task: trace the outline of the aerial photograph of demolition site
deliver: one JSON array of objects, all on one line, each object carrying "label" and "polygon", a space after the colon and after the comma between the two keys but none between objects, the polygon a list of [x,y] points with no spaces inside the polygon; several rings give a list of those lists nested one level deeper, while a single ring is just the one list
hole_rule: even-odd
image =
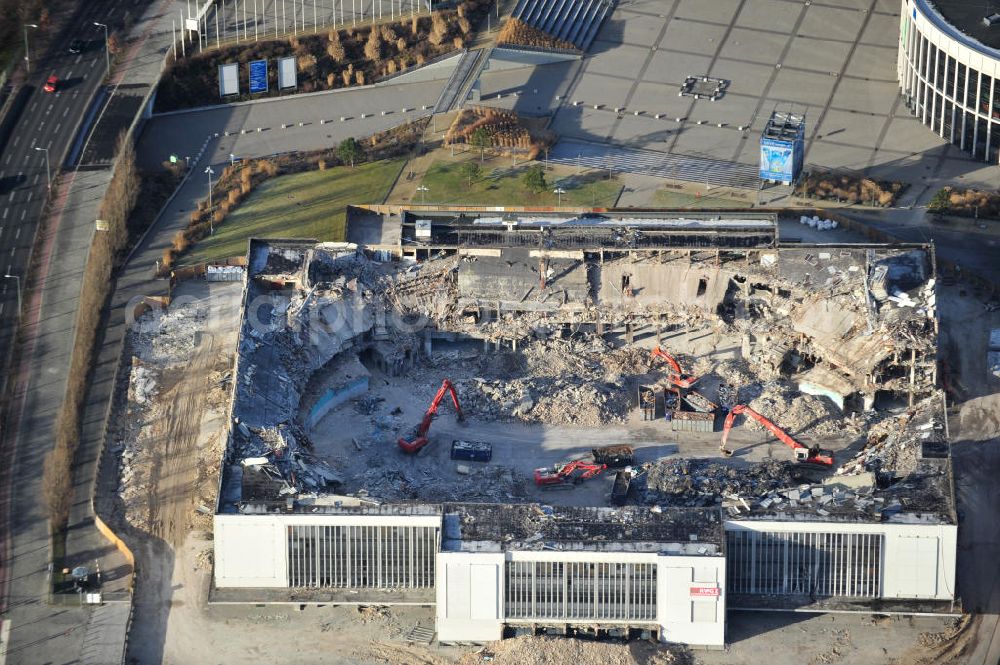
[{"label": "aerial photograph of demolition site", "polygon": [[[539,212],[357,206],[348,210],[348,237],[378,240],[370,243],[251,239],[239,305],[230,365],[216,366],[211,383],[220,433],[200,463],[214,466],[215,504],[200,507],[212,520],[210,607],[355,608],[364,614],[427,612],[405,636],[444,649],[521,637],[573,636],[590,646],[635,640],[664,663],[727,648],[727,614],[742,610],[855,613],[871,616],[955,616],[957,520],[946,408],[935,361],[939,320],[933,245],[782,243],[776,214]],[[134,330],[129,402],[139,423],[164,378],[151,379],[158,358],[189,354],[212,326],[211,301],[177,299],[167,311],[143,314]],[[141,429],[129,457],[128,474],[143,473]],[[393,662],[426,662],[403,650]]]},{"label": "aerial photograph of demolition site", "polygon": [[[9,80],[0,55],[0,253],[12,256],[0,280],[0,477],[0,664],[588,665],[998,665],[1000,660],[1000,87],[1000,6],[959,0],[336,0],[306,3],[137,0],[118,23],[119,6],[81,2],[64,47],[43,18],[0,33],[34,50]],[[12,6],[41,8],[36,0],[0,0],[0,17]]]}]

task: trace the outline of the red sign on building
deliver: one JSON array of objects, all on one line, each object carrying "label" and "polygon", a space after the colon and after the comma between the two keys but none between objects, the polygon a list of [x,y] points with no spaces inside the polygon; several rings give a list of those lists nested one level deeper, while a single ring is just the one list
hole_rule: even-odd
[{"label": "red sign on building", "polygon": [[690,597],[718,597],[720,594],[720,589],[714,586],[710,587],[702,586],[692,586],[690,589]]}]

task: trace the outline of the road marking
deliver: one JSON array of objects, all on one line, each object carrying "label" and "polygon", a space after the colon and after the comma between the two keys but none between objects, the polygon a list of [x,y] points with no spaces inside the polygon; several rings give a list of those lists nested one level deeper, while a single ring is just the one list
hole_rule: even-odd
[{"label": "road marking", "polygon": [[[29,191],[27,197],[27,201],[29,202],[31,201],[33,196],[33,192],[31,191]],[[36,176],[36,180],[37,182],[37,178]]]},{"label": "road marking", "polygon": [[29,147],[33,148],[38,140],[36,136],[35,138],[32,138],[31,143]]},{"label": "road marking", "polygon": [[57,123],[57,124],[54,131],[57,135],[61,126],[61,123]]},{"label": "road marking", "polygon": [[53,107],[53,103],[50,103],[46,110],[46,115],[48,115],[51,111]]},{"label": "road marking", "polygon": [[[3,649],[0,654],[3,658],[0,662],[5,663],[6,659],[6,640],[3,643]],[[4,621],[5,627],[5,631],[9,634],[9,621]],[[4,308],[4,304],[0,303],[0,315],[2,315]]]},{"label": "road marking", "polygon": [[65,118],[68,113],[69,109],[69,107],[68,107],[64,110],[63,117]]},{"label": "road marking", "polygon": [[9,164],[11,159],[12,155],[8,154],[5,160],[5,164]]},{"label": "road marking", "polygon": [[66,74],[65,79],[71,79],[73,74],[73,73],[72,69],[70,72]]},{"label": "road marking", "polygon": [[36,174],[32,182],[32,185],[37,185],[40,175],[41,174]]},{"label": "road marking", "polygon": [[13,257],[14,255],[15,249],[16,248],[12,247],[10,252],[10,256]]},{"label": "road marking", "polygon": [[44,126],[45,122],[46,121],[42,120],[39,125],[39,129],[40,129]]},{"label": "road marking", "polygon": [[15,195],[15,191],[11,191],[8,198],[8,201],[11,202],[13,201]]},{"label": "road marking", "polygon": [[19,136],[15,136],[13,143],[13,146],[17,146],[20,137]]},{"label": "road marking", "polygon": [[37,101],[35,103],[34,101],[29,109],[29,112],[34,110],[37,105]]},{"label": "road marking", "polygon": [[[26,216],[26,210],[22,210],[21,218],[22,222],[25,218]],[[11,254],[13,255],[13,247],[12,250]]]},{"label": "road marking", "polygon": [[6,219],[9,213],[9,208],[5,208],[3,214],[3,219]]},{"label": "road marking", "polygon": [[15,240],[17,240],[19,237],[21,230],[21,229],[19,226],[16,230],[15,236]]},{"label": "road marking", "polygon": [[47,145],[47,149],[51,149],[51,148],[53,141],[51,138]]},{"label": "road marking", "polygon": [[79,64],[82,58],[82,54],[80,55],[78,55],[74,61],[74,64]]}]

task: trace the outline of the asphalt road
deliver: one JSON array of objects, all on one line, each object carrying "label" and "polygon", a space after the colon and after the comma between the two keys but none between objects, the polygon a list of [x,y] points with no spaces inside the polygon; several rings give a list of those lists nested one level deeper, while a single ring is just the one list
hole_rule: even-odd
[{"label": "asphalt road", "polygon": [[[0,289],[0,349],[9,349],[18,315],[17,279],[5,277],[11,275],[22,279],[48,189],[47,154],[53,177],[59,169],[94,93],[101,83],[106,69],[102,29],[92,25],[94,21],[106,21],[125,0],[118,0],[117,4],[84,3],[67,29],[67,34],[55,40],[52,53],[32,64],[32,74],[29,84],[33,87],[20,118],[0,152],[0,270],[4,276]],[[88,46],[82,54],[70,54],[65,46],[76,37],[88,41]],[[44,93],[43,84],[50,73],[59,76],[60,83],[55,93]]]}]

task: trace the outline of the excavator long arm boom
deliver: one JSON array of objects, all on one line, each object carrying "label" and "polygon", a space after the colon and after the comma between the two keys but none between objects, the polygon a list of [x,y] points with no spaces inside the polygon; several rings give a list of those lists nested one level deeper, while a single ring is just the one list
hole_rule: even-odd
[{"label": "excavator long arm boom", "polygon": [[832,465],[833,461],[832,456],[815,449],[806,446],[796,440],[772,421],[746,405],[737,405],[729,412],[724,423],[721,448],[722,452],[727,455],[732,454],[726,447],[728,436],[737,416],[743,414],[755,420],[767,429],[770,433],[796,453],[796,459],[826,465]]}]

